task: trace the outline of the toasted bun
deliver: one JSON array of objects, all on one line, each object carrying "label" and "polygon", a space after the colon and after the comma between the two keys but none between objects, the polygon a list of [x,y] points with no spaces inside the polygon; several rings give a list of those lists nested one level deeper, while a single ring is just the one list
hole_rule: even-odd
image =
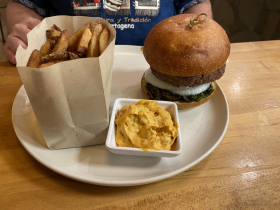
[{"label": "toasted bun", "polygon": [[[178,109],[181,110],[192,108],[199,106],[207,102],[213,95],[216,90],[217,86],[216,82],[212,82],[213,87],[214,91],[213,90],[212,94],[205,98],[197,102],[187,103],[188,102],[178,101],[174,101],[177,105]],[[145,73],[144,73],[141,80],[141,87],[143,92],[148,99],[152,100],[149,96],[146,87]]]},{"label": "toasted bun", "polygon": [[[173,16],[162,21],[152,28],[145,40],[143,53],[146,60],[151,67],[162,73],[174,76],[180,76],[184,77],[189,76],[195,76],[208,73],[214,71],[224,65],[230,54],[230,43],[227,34],[221,26],[213,20],[208,18],[206,21],[193,27],[192,29],[186,28],[190,21],[190,19],[195,17],[197,15],[189,14],[183,14],[179,15]],[[200,16],[199,19],[205,19],[205,16]]]}]

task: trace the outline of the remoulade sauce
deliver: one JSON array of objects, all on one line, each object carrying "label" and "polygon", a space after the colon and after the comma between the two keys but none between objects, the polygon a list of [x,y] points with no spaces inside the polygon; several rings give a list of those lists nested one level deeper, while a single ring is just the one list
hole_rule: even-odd
[{"label": "remoulade sauce", "polygon": [[146,151],[150,149],[155,150],[171,150],[171,147],[178,135],[178,124],[172,120],[170,113],[164,109],[159,106],[157,101],[140,100],[136,105],[128,105],[123,107],[118,113],[115,119],[116,129],[116,133],[115,137],[117,146],[124,147],[133,147],[140,148]]}]

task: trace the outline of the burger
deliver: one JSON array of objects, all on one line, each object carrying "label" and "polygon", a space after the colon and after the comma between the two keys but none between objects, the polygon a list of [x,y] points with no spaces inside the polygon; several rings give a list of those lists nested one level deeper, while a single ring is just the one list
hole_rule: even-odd
[{"label": "burger", "polygon": [[178,109],[186,109],[198,106],[208,101],[213,95],[217,87],[216,80],[220,79],[225,72],[226,62],[230,53],[230,43],[227,35],[223,28],[218,23],[211,19],[207,18],[206,14],[201,14],[197,16],[193,14],[181,14],[166,19],[154,26],[147,36],[144,43],[143,53],[146,60],[150,67],[143,75],[141,82],[142,92],[151,100],[162,100],[173,101],[177,103]]}]

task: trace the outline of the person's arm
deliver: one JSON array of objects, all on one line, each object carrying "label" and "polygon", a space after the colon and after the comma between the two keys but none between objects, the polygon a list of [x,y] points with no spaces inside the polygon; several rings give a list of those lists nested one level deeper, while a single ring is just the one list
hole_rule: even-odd
[{"label": "person's arm", "polygon": [[202,13],[206,13],[208,18],[212,18],[212,13],[211,4],[210,0],[205,0],[204,2],[197,4],[190,8],[184,11],[184,13],[198,14]]},{"label": "person's arm", "polygon": [[23,48],[27,48],[28,43],[27,42],[27,35],[30,30],[31,30],[40,23],[43,18],[43,17],[31,9],[30,9],[19,3],[15,2],[12,0],[10,0],[7,6],[6,11],[6,16],[8,29],[10,34],[8,35],[4,49],[7,58],[11,63],[16,64],[15,54],[18,47],[20,44]]}]

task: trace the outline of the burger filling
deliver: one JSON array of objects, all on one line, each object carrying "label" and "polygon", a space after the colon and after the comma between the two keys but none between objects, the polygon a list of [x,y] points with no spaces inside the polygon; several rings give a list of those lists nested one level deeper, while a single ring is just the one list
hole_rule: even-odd
[{"label": "burger filling", "polygon": [[[225,70],[225,65],[213,72],[206,74],[197,76],[189,77],[181,77],[166,75],[159,72],[151,68],[147,70],[145,74],[146,86],[150,99],[156,100],[179,101],[190,102],[194,102],[199,101],[211,95],[214,90],[211,82],[214,81],[222,76]],[[188,86],[181,85],[183,82],[183,78],[190,83]],[[168,82],[162,80],[163,77],[168,78]],[[174,84],[174,81],[177,81],[176,86]],[[160,75],[160,78],[157,76]],[[173,83],[170,83],[171,80]],[[206,83],[202,82],[206,81]],[[186,84],[186,82],[183,83]]]},{"label": "burger filling", "polygon": [[182,101],[190,103],[199,101],[209,96],[214,90],[212,84],[211,82],[210,85],[205,91],[194,95],[181,95],[175,94],[169,91],[164,89],[158,88],[149,83],[146,83],[146,86],[148,94],[150,99],[155,100],[177,101]]},{"label": "burger filling", "polygon": [[178,86],[176,87],[183,86],[192,87],[212,82],[221,78],[225,72],[226,64],[223,65],[223,66],[212,72],[205,74],[195,76],[183,77],[177,76],[173,76],[161,73],[162,72],[157,71],[151,67],[151,70],[153,74],[154,75],[159,79],[163,81],[173,85],[174,86]]}]

